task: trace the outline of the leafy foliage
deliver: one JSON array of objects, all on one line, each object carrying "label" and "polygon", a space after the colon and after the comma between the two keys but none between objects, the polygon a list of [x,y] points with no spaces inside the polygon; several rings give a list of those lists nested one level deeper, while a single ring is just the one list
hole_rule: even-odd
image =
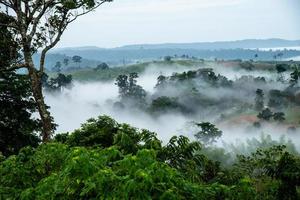
[{"label": "leafy foliage", "polygon": [[292,86],[295,86],[297,84],[300,77],[300,71],[299,66],[296,66],[293,71],[290,75],[290,82]]},{"label": "leafy foliage", "polygon": [[119,75],[117,79],[115,84],[119,87],[119,93],[122,100],[126,102],[130,101],[134,101],[140,103],[140,104],[144,104],[146,95],[146,91],[139,85],[137,85],[137,82],[138,74],[134,72],[127,75]]},{"label": "leafy foliage", "polygon": [[261,111],[264,107],[264,95],[263,90],[259,89],[256,90],[255,104],[255,108],[257,111]]},{"label": "leafy foliage", "polygon": [[109,65],[106,63],[100,63],[102,64],[98,64],[96,68],[94,69],[95,71],[102,70],[108,70],[109,69]]},{"label": "leafy foliage", "polygon": [[160,149],[161,147],[161,142],[156,138],[156,134],[148,131],[149,130],[143,130],[139,131],[135,128],[127,124],[119,124],[114,120],[107,116],[100,116],[96,119],[90,119],[82,125],[81,129],[75,130],[72,134],[68,135],[69,134],[57,135],[55,138],[56,141],[65,143],[71,146],[75,146],[96,147],[106,148],[114,145],[122,151],[126,153],[136,153],[138,149],[145,147],[145,148]]},{"label": "leafy foliage", "polygon": [[[7,156],[13,154],[17,154],[21,148],[28,145],[37,146],[39,142],[39,137],[35,134],[40,130],[39,127],[40,123],[37,119],[33,118],[32,113],[37,111],[36,103],[33,99],[33,95],[30,89],[31,85],[27,76],[18,74],[13,71],[4,71],[14,63],[16,63],[19,57],[18,52],[18,45],[13,39],[13,35],[9,32],[7,28],[1,28],[0,31],[0,154]],[[0,13],[0,23],[6,23],[11,21],[12,19]]]},{"label": "leafy foliage", "polygon": [[222,133],[219,129],[215,127],[215,125],[208,122],[204,122],[200,123],[196,123],[196,126],[202,129],[194,135],[199,140],[205,144],[210,144],[217,141],[215,140],[220,137],[221,137]]},{"label": "leafy foliage", "polygon": [[[276,181],[277,187],[276,185],[277,190],[273,192],[277,199],[298,199],[300,194],[297,194],[296,187],[300,185],[300,169],[299,164],[300,160],[299,156],[292,155],[286,151],[285,146],[275,146],[268,149],[259,149],[254,153],[250,156],[247,157],[243,156],[239,156],[239,170],[243,170],[252,177],[261,178],[261,181],[265,181],[269,178],[274,178],[277,182]],[[263,180],[262,177],[266,177]]]},{"label": "leafy foliage", "polygon": [[273,112],[268,108],[267,108],[263,110],[256,116],[260,119],[262,119],[268,121],[272,118],[273,114]]},{"label": "leafy foliage", "polygon": [[82,59],[82,57],[77,55],[75,55],[72,57],[72,61],[75,63],[76,63],[80,64]]},{"label": "leafy foliage", "polygon": [[185,106],[179,103],[177,98],[173,98],[165,96],[161,96],[153,100],[150,106],[150,111],[155,112],[165,112],[176,111],[185,112],[186,109]]},{"label": "leafy foliage", "polygon": [[39,127],[40,125],[39,120],[33,118],[31,114],[37,110],[36,105],[32,97],[32,94],[30,90],[30,83],[27,77],[23,75],[19,75],[11,72],[0,72],[0,140],[0,151],[3,155],[7,156],[11,154],[16,154],[23,147],[29,145],[33,146],[37,146],[40,140],[38,136],[34,132],[40,131]]},{"label": "leafy foliage", "polygon": [[0,161],[0,199],[7,199],[196,199],[274,199],[282,197],[282,191],[287,184],[289,184],[288,192],[283,199],[290,199],[297,198],[296,186],[299,182],[299,157],[286,152],[283,146],[276,146],[266,150],[259,150],[250,156],[239,156],[238,162],[232,167],[228,169],[221,167],[219,162],[211,160],[202,153],[202,146],[198,141],[192,142],[184,136],[173,136],[165,146],[157,139],[156,134],[145,130],[139,130],[126,124],[120,124],[106,116],[101,116],[97,119],[91,119],[79,129],[70,134],[57,135],[53,143],[43,144],[36,148],[27,147],[22,149],[19,154]]},{"label": "leafy foliage", "polygon": [[65,75],[59,72],[56,78],[50,78],[50,81],[47,74],[44,74],[42,80],[44,88],[49,92],[56,92],[60,91],[64,88],[70,88],[72,85],[72,75]]},{"label": "leafy foliage", "polygon": [[273,114],[273,117],[275,121],[277,121],[281,122],[285,120],[285,114],[282,112],[277,112]]}]

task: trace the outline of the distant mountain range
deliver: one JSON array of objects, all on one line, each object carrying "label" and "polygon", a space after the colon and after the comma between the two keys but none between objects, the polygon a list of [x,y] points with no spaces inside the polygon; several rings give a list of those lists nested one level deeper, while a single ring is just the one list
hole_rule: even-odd
[{"label": "distant mountain range", "polygon": [[[300,40],[295,40],[273,39],[244,39],[246,40],[228,41],[207,42],[191,43],[175,43],[153,44],[144,44],[128,45],[115,48],[106,49],[107,50],[129,50],[152,49],[184,49],[205,50],[210,50],[231,49],[235,49],[239,48],[246,49],[265,48],[288,47],[300,47]],[[90,50],[104,50],[106,48],[101,48],[94,46],[86,46],[84,47],[80,47],[55,49],[56,52],[72,50],[75,51],[79,50],[83,51]]]},{"label": "distant mountain range", "polygon": [[[101,62],[106,62],[113,65],[136,62],[137,60],[141,60],[145,61],[149,60],[158,59],[168,55],[181,57],[183,55],[188,55],[189,57],[193,57],[207,59],[215,59],[213,58],[229,60],[230,59],[253,59],[253,58],[261,60],[272,60],[276,57],[277,51],[260,51],[256,49],[281,48],[287,48],[278,59],[290,59],[300,56],[300,51],[291,49],[298,47],[300,47],[300,40],[267,39],[263,39],[259,40],[255,39],[249,39],[245,40],[233,41],[211,42],[191,43],[182,43],[174,44],[176,43],[162,44],[144,44],[130,45],[114,48],[101,48],[92,46],[80,47],[61,48],[53,49],[48,55],[46,61],[46,68],[51,69],[57,61],[61,61],[65,58],[70,58],[75,55],[80,55],[83,59],[80,65],[82,67],[94,67]],[[38,54],[35,57],[35,62],[38,62]],[[71,67],[76,64],[72,63],[69,67]]]},{"label": "distant mountain range", "polygon": [[241,48],[245,49],[262,48],[287,47],[300,46],[300,40],[294,40],[272,39],[260,40],[254,39],[246,39],[248,40],[228,41],[213,42],[191,43],[183,43],[175,44],[177,43],[155,44],[147,44],[135,45],[131,45],[120,47],[120,49],[138,49],[142,48],[149,49],[159,49],[163,48],[182,49],[187,49],[208,50],[231,49]]}]

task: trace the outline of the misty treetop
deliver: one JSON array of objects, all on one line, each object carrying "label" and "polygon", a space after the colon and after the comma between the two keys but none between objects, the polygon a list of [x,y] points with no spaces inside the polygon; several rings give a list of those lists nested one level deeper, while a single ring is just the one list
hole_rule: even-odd
[{"label": "misty treetop", "polygon": [[[116,106],[122,109],[128,104],[123,100],[131,97],[131,102],[139,103],[143,102],[142,110],[156,115],[160,113],[163,114],[167,112],[181,113],[185,115],[196,115],[200,112],[213,116],[218,116],[220,120],[227,118],[225,113],[229,113],[236,109],[236,116],[244,112],[246,113],[257,112],[258,119],[264,119],[265,114],[259,115],[259,112],[268,107],[272,112],[276,113],[274,120],[281,122],[286,119],[284,111],[291,107],[300,105],[299,100],[300,88],[295,85],[291,85],[289,80],[293,77],[288,77],[284,80],[276,80],[276,69],[279,65],[273,65],[273,78],[267,78],[263,76],[243,75],[234,79],[229,79],[225,76],[214,72],[217,69],[201,67],[195,70],[190,70],[178,73],[174,73],[170,76],[160,75],[157,78],[157,82],[154,88],[154,92],[150,93],[144,90],[141,86],[137,85],[137,81],[135,80],[138,76],[136,72],[132,72],[128,74],[119,75],[116,80],[116,84],[119,88],[119,94],[121,98],[121,102],[116,102]],[[287,69],[293,74],[297,69],[297,65],[292,64]],[[273,82],[279,82],[281,89],[278,89],[278,84]],[[273,114],[270,114],[270,119],[273,118]]]},{"label": "misty treetop", "polygon": [[114,83],[118,86],[119,90],[119,94],[122,102],[129,103],[132,101],[139,104],[140,106],[144,106],[142,105],[145,104],[146,91],[139,85],[137,83],[138,74],[134,72],[127,75],[119,75],[116,80],[116,83]]},{"label": "misty treetop", "polygon": [[72,84],[72,75],[67,75],[60,73],[58,73],[56,78],[50,78],[49,80],[49,76],[46,74],[43,75],[43,77],[42,82],[43,86],[47,92],[59,92],[63,90],[61,89],[67,88],[71,88]]},{"label": "misty treetop", "polygon": [[[225,149],[213,145],[222,137],[223,133],[219,126],[207,121],[195,121],[196,130],[193,137],[187,137],[182,135],[172,136],[166,141],[162,142],[157,134],[151,131],[137,128],[125,123],[120,123],[107,116],[100,116],[86,122],[78,129],[70,133],[58,134],[48,143],[44,144],[34,143],[27,143],[23,139],[20,147],[12,140],[15,150],[9,152],[5,149],[12,150],[11,146],[6,146],[0,161],[0,197],[6,199],[94,199],[227,199],[299,199],[300,171],[299,167],[300,161],[299,154],[291,141],[275,141],[269,136],[247,141],[248,146],[238,146],[230,145]],[[273,81],[263,77],[245,76],[231,80],[222,75],[216,75],[213,69],[206,68],[178,73],[168,76],[159,75],[153,93],[147,92],[139,85],[138,74],[133,72],[128,74],[118,75],[114,86],[119,88],[119,99],[111,103],[116,104],[118,112],[123,109],[137,109],[156,117],[165,113],[181,114],[188,116],[202,112],[215,110],[217,116],[237,105],[245,107],[244,101],[248,102],[248,109],[257,116],[257,127],[265,123],[286,123],[288,107],[296,107],[295,99],[280,95],[291,89],[289,81],[285,81],[283,89],[274,91],[269,85]],[[244,90],[249,94],[246,99],[242,96],[227,95],[226,92]],[[57,74],[57,82],[68,80],[67,75]],[[281,106],[267,106],[270,99],[274,101]],[[45,79],[47,84],[54,83],[56,78]],[[218,99],[219,95],[223,90],[226,98]],[[291,91],[297,91],[297,86],[293,85]],[[201,107],[200,111],[195,112],[195,108]],[[17,149],[27,145],[32,146],[21,149]],[[236,113],[242,116],[242,110]],[[15,83],[21,83],[18,78]],[[295,94],[290,92],[290,96]]]},{"label": "misty treetop", "polygon": [[[53,54],[49,53],[59,42],[69,25],[80,17],[113,0],[0,0],[0,199],[152,199],[207,199],[258,200],[262,199],[295,200],[300,199],[300,161],[298,141],[289,138],[299,138],[300,118],[300,62],[283,60],[300,54],[297,50],[264,51],[245,49],[206,50],[202,49],[152,49],[130,46],[106,50],[94,60],[90,57],[93,51],[84,56],[84,51],[75,51],[71,54],[59,54],[64,50],[58,50]],[[63,133],[55,132],[57,127],[77,124],[80,117],[87,119],[86,115],[99,117],[89,119],[77,129]],[[227,136],[248,137],[242,142],[235,143],[223,141]],[[257,134],[267,129],[273,135]],[[124,122],[132,121],[134,126]],[[114,116],[118,121],[104,113]],[[89,80],[84,83],[79,80]]]}]

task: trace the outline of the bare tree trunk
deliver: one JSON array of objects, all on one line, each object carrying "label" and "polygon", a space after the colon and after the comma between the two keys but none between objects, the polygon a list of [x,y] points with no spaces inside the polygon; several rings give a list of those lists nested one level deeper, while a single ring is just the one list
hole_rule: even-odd
[{"label": "bare tree trunk", "polygon": [[42,75],[39,71],[35,69],[32,59],[31,55],[28,53],[24,52],[25,56],[25,60],[28,66],[27,68],[28,70],[28,74],[31,81],[31,86],[34,98],[38,109],[42,124],[42,141],[44,142],[48,142],[51,138],[52,132],[53,134],[53,129],[52,118],[49,111],[48,112],[47,107],[45,103],[43,94],[42,89],[42,80],[41,82]]}]

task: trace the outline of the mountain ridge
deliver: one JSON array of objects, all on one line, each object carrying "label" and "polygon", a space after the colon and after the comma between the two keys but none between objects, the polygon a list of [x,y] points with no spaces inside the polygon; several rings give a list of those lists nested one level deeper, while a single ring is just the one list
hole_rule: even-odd
[{"label": "mountain ridge", "polygon": [[185,49],[208,50],[228,49],[247,48],[264,48],[287,47],[293,47],[300,46],[300,40],[290,40],[275,38],[271,38],[269,39],[249,39],[230,41],[225,41],[203,42],[179,43],[173,43],[141,44],[134,44],[111,48],[105,48],[94,46],[87,46],[69,47],[57,48],[53,50],[53,52],[69,50],[130,50],[153,49]]}]

